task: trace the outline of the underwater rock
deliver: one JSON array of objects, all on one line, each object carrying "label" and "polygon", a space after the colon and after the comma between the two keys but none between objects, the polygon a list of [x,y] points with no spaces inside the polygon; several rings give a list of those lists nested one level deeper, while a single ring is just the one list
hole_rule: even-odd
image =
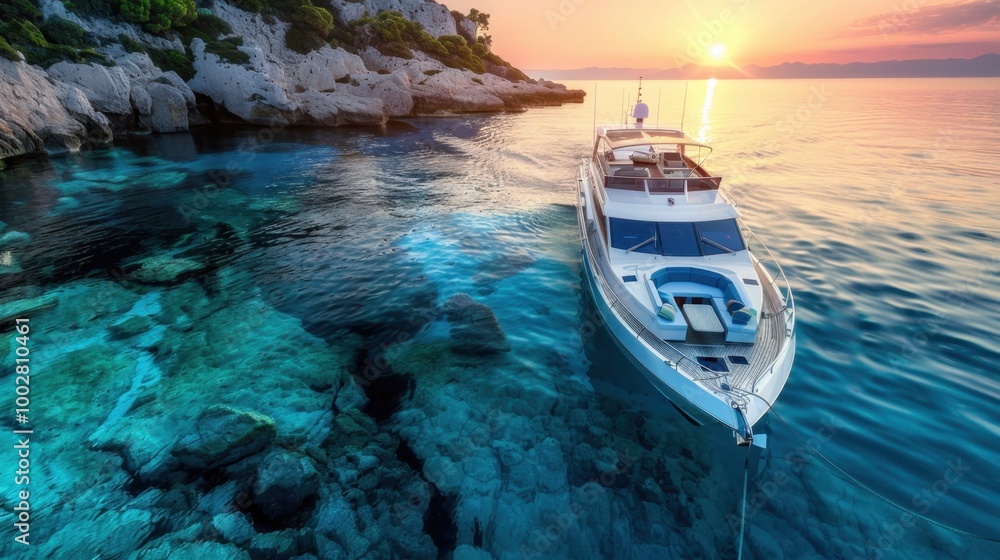
[{"label": "underwater rock", "polygon": [[334,418],[334,425],[329,434],[326,446],[331,447],[331,453],[340,454],[346,453],[353,449],[357,449],[366,446],[375,436],[378,429],[373,419],[356,409],[351,409],[341,413]]},{"label": "underwater rock", "polygon": [[456,294],[444,304],[444,311],[451,325],[452,347],[453,351],[464,354],[484,354],[504,352],[510,352],[510,347],[503,330],[491,309],[487,306],[474,300],[468,294]]},{"label": "underwater rock", "polygon": [[509,254],[505,253],[481,264],[478,271],[472,276],[473,284],[479,288],[480,293],[492,293],[495,289],[494,284],[504,279],[512,277],[518,274],[535,263],[535,259],[528,254]]},{"label": "underwater rock", "polygon": [[247,410],[241,410],[223,405],[213,405],[204,410],[196,423],[196,432],[182,438],[172,453],[185,467],[195,470],[205,470],[230,464],[261,451],[274,440],[277,434],[274,421],[270,417]]},{"label": "underwater rock", "polygon": [[[78,558],[83,557],[106,558],[123,558],[138,548],[154,532],[153,516],[147,511],[136,509],[127,509],[123,511],[106,511],[92,518],[77,519],[62,527],[44,542],[45,552],[39,557],[52,558]],[[94,535],[89,539],[81,539],[80,535]]]},{"label": "underwater rock", "polygon": [[329,486],[325,486],[312,521],[318,533],[327,537],[346,551],[349,558],[360,558],[367,554],[373,543],[364,537],[358,527],[358,517],[352,506],[341,494],[339,488],[334,485],[334,491],[330,491]]},{"label": "underwater rock", "polygon": [[319,474],[309,459],[301,455],[287,452],[283,450],[274,450],[262,459],[253,488],[254,503],[259,506],[266,516],[273,520],[284,519],[296,511],[305,500],[317,492],[320,482]]},{"label": "underwater rock", "polygon": [[137,554],[132,556],[135,560],[160,560],[168,558],[172,560],[251,560],[251,556],[246,552],[232,545],[206,541],[187,542],[176,545],[166,542],[160,543],[152,548],[145,548]]},{"label": "underwater rock", "polygon": [[256,535],[256,533],[244,514],[235,512],[217,514],[212,519],[212,526],[228,541],[242,547],[246,547]]},{"label": "underwater rock", "polygon": [[639,496],[645,501],[659,505],[663,505],[665,502],[664,494],[662,490],[651,477],[646,477],[639,487]]},{"label": "underwater rock", "polygon": [[114,339],[123,339],[132,337],[147,331],[155,325],[155,321],[146,316],[134,316],[109,326],[108,329]]},{"label": "underwater rock", "polygon": [[487,551],[464,544],[458,546],[455,550],[453,560],[491,560],[494,558]]},{"label": "underwater rock", "polygon": [[2,251],[0,254],[0,277],[7,275],[16,275],[22,273],[23,269],[20,265],[16,257],[9,251]]},{"label": "underwater rock", "polygon": [[0,249],[7,249],[24,246],[32,242],[32,237],[27,233],[13,230],[5,233],[0,237]]},{"label": "underwater rock", "polygon": [[254,560],[267,560],[281,558],[289,558],[295,554],[298,547],[299,536],[295,530],[286,529],[282,531],[258,535],[254,538],[249,547],[250,557]]},{"label": "underwater rock", "polygon": [[208,266],[192,259],[182,258],[175,258],[167,256],[153,256],[141,260],[128,266],[124,267],[127,278],[140,283],[151,284],[176,284],[205,270]]},{"label": "underwater rock", "polygon": [[542,492],[553,493],[567,492],[568,487],[565,460],[558,441],[553,438],[547,438],[534,449],[538,461],[537,468],[537,473],[539,488]]},{"label": "underwater rock", "polygon": [[37,313],[54,308],[60,301],[52,295],[45,295],[32,298],[17,300],[0,304],[0,325],[14,321],[19,318],[29,317]]}]

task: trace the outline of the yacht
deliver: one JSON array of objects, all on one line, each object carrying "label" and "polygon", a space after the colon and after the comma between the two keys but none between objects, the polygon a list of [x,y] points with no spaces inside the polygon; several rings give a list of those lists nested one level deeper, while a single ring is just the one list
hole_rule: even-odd
[{"label": "yacht", "polygon": [[735,202],[721,189],[722,178],[709,173],[703,165],[712,148],[684,134],[681,129],[646,125],[650,110],[640,96],[631,114],[635,123],[597,127],[593,152],[578,168],[578,218],[582,236],[584,275],[599,313],[615,341],[649,381],[689,419],[697,424],[719,423],[733,430],[738,445],[766,445],[763,433],[755,441],[753,428],[776,401],[791,371],[795,350],[793,297],[786,276],[770,252],[742,222]]}]

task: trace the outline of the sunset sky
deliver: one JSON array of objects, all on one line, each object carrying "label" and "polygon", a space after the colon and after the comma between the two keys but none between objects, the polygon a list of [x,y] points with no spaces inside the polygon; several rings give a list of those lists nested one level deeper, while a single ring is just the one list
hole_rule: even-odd
[{"label": "sunset sky", "polygon": [[707,65],[766,66],[789,62],[863,62],[925,58],[970,58],[989,52],[1000,53],[1000,0],[944,2],[933,0],[824,0],[794,3],[784,0],[651,0],[628,2],[617,0],[444,0],[448,8],[466,13],[474,7],[491,15],[489,34],[493,36],[493,50],[516,66],[527,69],[568,69],[590,67],[671,68],[694,62]]}]

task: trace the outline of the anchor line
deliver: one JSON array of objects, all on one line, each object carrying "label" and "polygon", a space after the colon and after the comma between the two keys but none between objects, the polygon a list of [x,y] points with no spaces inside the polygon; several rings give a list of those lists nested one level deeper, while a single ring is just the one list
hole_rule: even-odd
[{"label": "anchor line", "polygon": [[[931,518],[910,509],[881,494],[863,483],[835,463],[810,444],[775,410],[773,404],[759,395],[747,392],[746,395],[751,395],[761,400],[767,405],[770,412],[798,439],[809,449],[846,478],[843,479],[870,494],[879,500],[903,512],[951,532],[990,543],[1000,543],[1000,537],[983,535],[955,527]],[[742,519],[741,521],[741,543],[742,541]],[[744,489],[744,507],[745,505],[745,493]]]},{"label": "anchor line", "polygon": [[742,560],[743,548],[745,531],[746,511],[746,506],[748,490],[749,472],[749,463],[750,451],[752,447],[752,443],[747,445],[747,453],[745,458],[744,467],[743,489],[741,503],[740,526],[737,549],[738,553],[737,560]]}]

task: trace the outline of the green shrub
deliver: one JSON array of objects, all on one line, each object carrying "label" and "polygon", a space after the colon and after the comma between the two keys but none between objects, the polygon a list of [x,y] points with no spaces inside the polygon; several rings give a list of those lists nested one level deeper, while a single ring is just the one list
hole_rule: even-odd
[{"label": "green shrub", "polygon": [[218,55],[223,61],[235,64],[246,64],[250,62],[250,56],[246,52],[240,51],[237,47],[242,45],[243,41],[242,38],[235,37],[220,41],[213,41],[206,44],[205,51]]},{"label": "green shrub", "polygon": [[170,49],[147,48],[146,51],[149,56],[155,65],[165,72],[170,71],[176,72],[183,80],[187,81],[193,78],[195,73],[191,59],[183,52]]},{"label": "green shrub", "polygon": [[442,71],[437,69],[433,69],[431,70],[427,70],[423,72],[426,75],[430,77],[438,74]]},{"label": "green shrub", "polygon": [[245,11],[257,13],[261,13],[268,7],[265,0],[232,0],[231,3],[235,6]]},{"label": "green shrub", "polygon": [[437,39],[447,50],[448,56],[440,60],[450,67],[468,69],[480,74],[485,73],[485,67],[482,61],[473,51],[466,40],[462,37],[455,35],[442,36]]},{"label": "green shrub", "polygon": [[286,46],[290,49],[301,54],[307,54],[312,51],[322,48],[327,43],[325,39],[310,31],[298,29],[293,25],[286,33],[285,40]]},{"label": "green shrub", "polygon": [[135,23],[143,23],[149,21],[151,13],[150,0],[121,0],[119,6],[119,12],[124,20]]},{"label": "green shrub", "polygon": [[146,53],[146,47],[141,43],[124,34],[120,34],[117,38],[127,53]]},{"label": "green shrub", "polygon": [[23,20],[36,21],[41,18],[41,13],[38,7],[29,0],[3,0],[0,4],[0,19],[8,21],[15,20]]},{"label": "green shrub", "polygon": [[28,63],[41,66],[48,66],[57,62],[64,61],[79,63],[83,61],[77,49],[63,45],[47,45],[45,46],[32,46],[24,47],[22,51]]},{"label": "green shrub", "polygon": [[116,12],[119,8],[120,0],[74,0],[71,2],[64,1],[64,5],[72,12],[80,14],[98,16],[109,16]]},{"label": "green shrub", "polygon": [[221,35],[227,35],[233,32],[232,28],[228,22],[209,12],[208,14],[199,13],[196,19],[191,22],[188,26],[197,30],[207,35],[212,39],[216,39]]},{"label": "green shrub", "polygon": [[290,17],[294,27],[297,26],[301,29],[311,31],[320,36],[326,36],[332,29],[334,25],[334,19],[332,14],[326,10],[308,4],[304,4],[297,7]]},{"label": "green shrub", "polygon": [[0,36],[2,36],[11,43],[23,46],[28,46],[47,47],[48,43],[41,31],[32,23],[28,21],[11,21],[0,25]]},{"label": "green shrub", "polygon": [[410,48],[406,45],[400,42],[391,42],[389,43],[385,43],[377,46],[377,50],[382,54],[386,56],[400,58],[409,60],[413,58],[413,54]]},{"label": "green shrub", "polygon": [[87,62],[91,62],[107,66],[115,66],[116,64],[114,60],[109,58],[93,49],[89,48],[84,48],[77,51],[82,61]]},{"label": "green shrub", "polygon": [[19,61],[20,57],[18,51],[14,48],[2,37],[0,37],[0,57],[2,57],[14,61]]},{"label": "green shrub", "polygon": [[87,39],[87,32],[84,28],[69,20],[54,16],[47,19],[41,24],[40,29],[50,43],[69,45],[76,48],[84,48],[90,46],[97,46],[92,42]]}]

